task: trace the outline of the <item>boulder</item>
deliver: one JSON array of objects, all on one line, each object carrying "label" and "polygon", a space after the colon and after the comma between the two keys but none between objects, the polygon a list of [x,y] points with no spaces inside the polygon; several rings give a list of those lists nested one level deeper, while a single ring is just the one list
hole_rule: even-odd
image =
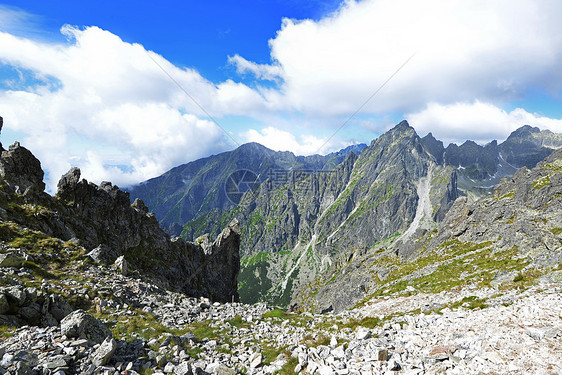
[{"label": "boulder", "polygon": [[107,364],[115,352],[117,348],[117,344],[115,340],[110,337],[106,337],[105,339],[95,352],[93,353],[92,358],[92,363],[97,366],[103,366]]},{"label": "boulder", "polygon": [[7,151],[3,150],[0,157],[0,176],[15,193],[26,196],[35,193],[42,193],[46,187],[43,181],[44,173],[41,167],[40,161],[27,149],[21,146],[19,142],[15,142]]},{"label": "boulder", "polygon": [[119,253],[108,246],[104,244],[100,244],[100,245],[90,251],[87,255],[93,260],[97,263],[100,263],[106,265],[110,265],[114,263],[119,256]]},{"label": "boulder", "polygon": [[82,310],[76,310],[64,318],[61,322],[61,333],[71,338],[84,338],[97,343],[102,343],[107,337],[111,337],[112,333],[102,322],[88,314]]},{"label": "boulder", "polygon": [[12,252],[8,253],[2,254],[0,254],[0,267],[14,267],[18,268],[22,266],[24,259]]},{"label": "boulder", "polygon": [[128,263],[124,257],[125,256],[119,256],[114,263],[113,267],[120,273],[124,276],[126,276],[128,273],[128,267],[129,267]]}]

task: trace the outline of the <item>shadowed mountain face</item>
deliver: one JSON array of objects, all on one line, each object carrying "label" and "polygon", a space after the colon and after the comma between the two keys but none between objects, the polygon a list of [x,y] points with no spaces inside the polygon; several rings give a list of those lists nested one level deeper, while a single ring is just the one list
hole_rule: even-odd
[{"label": "shadowed mountain face", "polygon": [[[196,161],[176,168],[157,178],[130,189],[132,197],[142,197],[156,213],[159,220],[167,226],[173,225],[174,233],[186,239],[196,238],[204,233],[216,234],[235,217],[241,223],[241,266],[239,290],[243,302],[266,300],[281,305],[287,305],[306,288],[313,286],[317,277],[352,258],[369,253],[379,244],[390,239],[403,243],[400,253],[405,256],[416,251],[415,238],[435,229],[458,197],[468,193],[472,201],[479,196],[490,194],[495,184],[504,176],[510,176],[522,165],[532,166],[562,144],[560,135],[525,126],[516,131],[504,143],[491,142],[483,147],[469,140],[460,146],[452,144],[446,148],[430,134],[421,139],[405,120],[374,141],[363,150],[349,149],[325,156],[297,157],[287,152],[275,152],[257,144],[249,144],[232,151]],[[248,169],[260,177],[259,188],[242,196],[240,204],[236,205],[229,201],[224,189],[224,180],[237,169]],[[363,294],[365,290],[357,292],[357,297]]]},{"label": "shadowed mountain face", "polygon": [[[0,145],[0,249],[3,254],[12,247],[17,247],[23,252],[32,252],[35,261],[43,267],[52,267],[56,262],[60,273],[74,272],[84,265],[85,254],[101,264],[111,265],[119,259],[120,264],[126,263],[130,272],[147,279],[161,287],[195,296],[205,296],[217,301],[227,301],[238,300],[237,281],[240,264],[239,248],[240,234],[236,221],[220,231],[215,241],[186,242],[180,239],[171,239],[160,227],[158,222],[141,200],[136,200],[131,204],[128,193],[122,191],[108,182],[97,185],[80,178],[80,170],[74,167],[60,179],[56,196],[51,196],[44,192],[43,174],[40,161],[28,150],[16,142],[6,150]],[[2,120],[0,116],[0,131],[2,126]]]}]

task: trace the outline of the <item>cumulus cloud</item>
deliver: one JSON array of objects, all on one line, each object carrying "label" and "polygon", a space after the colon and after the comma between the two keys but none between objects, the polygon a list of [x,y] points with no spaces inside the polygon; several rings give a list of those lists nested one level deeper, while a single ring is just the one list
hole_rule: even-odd
[{"label": "cumulus cloud", "polygon": [[[559,91],[562,84],[562,26],[557,15],[562,14],[562,3],[553,1],[517,0],[477,1],[451,0],[371,0],[357,1],[349,0],[344,3],[338,11],[318,21],[285,19],[275,38],[270,41],[272,63],[269,67],[281,75],[282,85],[277,94],[292,109],[310,114],[330,114],[352,113],[367,98],[412,54],[417,54],[384,89],[363,110],[368,113],[381,113],[387,111],[401,111],[408,112],[421,109],[430,101],[446,104],[477,99],[497,103],[523,96],[529,86],[546,90]],[[261,65],[256,67],[241,58],[237,58],[242,70],[254,71],[258,75],[268,67]]]},{"label": "cumulus cloud", "polygon": [[[84,177],[98,182],[103,179],[111,179],[116,183],[125,185],[154,177],[174,166],[225,148],[225,140],[219,127],[204,118],[209,112],[215,116],[249,113],[257,106],[263,106],[260,94],[244,85],[230,80],[217,85],[205,79],[196,70],[176,67],[161,56],[137,44],[126,43],[114,34],[95,27],[81,29],[65,25],[61,30],[68,42],[60,44],[48,43],[19,37],[0,31],[0,63],[29,73],[18,84],[19,89],[0,91],[0,106],[5,126],[28,135],[25,143],[42,160],[44,169],[49,173],[48,185],[51,191],[59,178],[72,164],[82,168]],[[164,70],[196,100],[197,104],[171,81]]]},{"label": "cumulus cloud", "polygon": [[282,130],[272,126],[268,126],[260,130],[251,129],[241,134],[245,142],[257,142],[273,150],[280,151],[290,151],[297,155],[325,154],[329,152],[335,151],[352,144],[348,142],[342,142],[338,140],[329,140],[326,138],[319,138],[309,134],[303,135],[297,138],[294,134],[288,131]]},{"label": "cumulus cloud", "polygon": [[469,139],[483,143],[496,139],[500,141],[505,140],[511,132],[524,125],[537,126],[542,129],[546,129],[556,132],[562,132],[562,120],[549,118],[538,114],[528,112],[520,107],[508,112],[492,104],[476,101],[474,102],[464,102],[445,105],[434,103],[428,104],[425,109],[418,112],[407,114],[406,118],[415,128],[418,133],[422,135],[432,132],[435,137],[447,143]]}]

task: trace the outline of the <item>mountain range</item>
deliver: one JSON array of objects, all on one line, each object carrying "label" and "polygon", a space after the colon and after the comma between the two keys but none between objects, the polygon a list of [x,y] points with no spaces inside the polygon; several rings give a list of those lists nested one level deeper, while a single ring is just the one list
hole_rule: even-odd
[{"label": "mountain range", "polygon": [[[532,167],[562,145],[562,135],[527,126],[521,127],[500,144],[495,141],[483,146],[469,140],[460,146],[451,144],[446,147],[430,134],[421,138],[407,122],[403,121],[367,146],[359,145],[325,156],[298,157],[288,152],[276,152],[254,143],[243,145],[233,151],[205,158],[173,169],[161,176],[128,189],[132,198],[142,198],[167,230],[190,241],[208,233],[213,237],[235,217],[241,224],[241,270],[238,280],[241,300],[250,303],[264,300],[284,306],[298,301],[303,305],[302,290],[311,290],[318,294],[319,275],[332,274],[331,270],[349,262],[352,258],[369,254],[382,243],[408,243],[400,252],[413,252],[412,239],[421,238],[425,233],[436,230],[455,200],[460,196],[466,195],[469,202],[492,195],[494,187],[503,177],[513,175],[519,167]],[[257,179],[252,188],[240,194],[234,202],[229,198],[226,182],[238,170],[251,171]],[[369,288],[364,286],[358,295],[365,296]]]},{"label": "mountain range", "polygon": [[[5,149],[0,145],[0,373],[13,374],[214,374],[463,373],[557,373],[562,369],[559,349],[562,270],[562,149],[554,150],[531,168],[524,166],[489,190],[460,189],[461,178],[471,179],[465,169],[445,164],[446,152],[429,153],[428,139],[438,152],[438,142],[419,135],[404,121],[366,146],[331,155],[334,168],[323,157],[301,158],[279,153],[299,169],[266,171],[265,179],[245,169],[227,176],[222,191],[233,208],[222,211],[216,207],[184,225],[183,236],[210,228],[219,235],[203,234],[192,242],[167,235],[144,203],[106,181],[98,186],[81,178],[80,170],[74,167],[59,180],[57,195],[45,194],[41,162],[17,142]],[[515,156],[532,163],[537,154],[555,145],[556,134],[531,131],[531,140]],[[244,304],[236,301],[267,300],[291,308],[286,311],[266,303]]]}]

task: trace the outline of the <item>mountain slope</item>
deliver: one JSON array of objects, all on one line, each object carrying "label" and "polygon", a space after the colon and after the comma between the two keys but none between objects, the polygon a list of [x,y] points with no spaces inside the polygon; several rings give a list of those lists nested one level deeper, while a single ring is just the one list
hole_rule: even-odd
[{"label": "mountain slope", "polygon": [[[364,253],[380,240],[399,234],[404,238],[433,227],[433,217],[441,208],[449,205],[447,198],[447,183],[451,180],[452,168],[438,166],[434,157],[425,150],[420,138],[405,121],[375,140],[358,156],[350,153],[343,162],[330,172],[318,172],[290,178],[288,183],[278,185],[269,180],[265,182],[258,193],[245,195],[241,205],[226,214],[218,212],[197,219],[187,224],[182,235],[186,237],[210,231],[235,217],[240,221],[242,232],[241,253],[243,257],[239,291],[243,302],[254,302],[263,299],[282,305],[288,305],[300,287],[310,281],[351,252]],[[423,210],[415,210],[419,203],[423,205]]]},{"label": "mountain slope", "polygon": [[26,149],[17,142],[6,151],[0,146],[0,253],[7,257],[23,258],[33,263],[30,267],[37,271],[39,276],[54,272],[75,274],[88,253],[90,258],[110,266],[119,258],[120,267],[129,268],[139,275],[164,288],[198,296],[204,295],[214,300],[229,301],[238,299],[237,280],[239,269],[239,230],[234,223],[222,231],[215,242],[208,241],[197,244],[180,240],[171,240],[141,200],[136,200],[131,206],[128,194],[106,181],[99,186],[80,179],[80,169],[73,168],[59,180],[57,196],[53,197],[44,192],[43,173],[40,162]]},{"label": "mountain slope", "polygon": [[529,285],[539,278],[546,280],[561,280],[562,273],[562,150],[557,150],[533,169],[522,168],[511,178],[506,178],[495,188],[493,196],[484,198],[472,203],[464,197],[457,199],[438,227],[431,231],[413,238],[413,241],[389,240],[380,244],[366,254],[352,257],[345,262],[334,266],[300,292],[296,299],[303,308],[321,311],[348,309],[361,300],[390,295],[410,295],[414,293],[434,293],[472,285],[472,288]]},{"label": "mountain slope", "polygon": [[251,171],[263,181],[271,170],[289,170],[293,169],[316,170],[329,169],[340,163],[348,153],[353,152],[360,153],[365,145],[354,145],[338,152],[326,155],[297,156],[290,152],[276,152],[256,143],[247,143],[234,150],[194,161],[174,168],[158,177],[128,188],[132,200],[139,198],[143,200],[155,215],[164,228],[172,235],[179,235],[185,223],[197,217],[214,210],[225,211],[232,209],[235,205],[229,198],[225,190],[225,184],[229,176],[236,171],[243,170]]}]

